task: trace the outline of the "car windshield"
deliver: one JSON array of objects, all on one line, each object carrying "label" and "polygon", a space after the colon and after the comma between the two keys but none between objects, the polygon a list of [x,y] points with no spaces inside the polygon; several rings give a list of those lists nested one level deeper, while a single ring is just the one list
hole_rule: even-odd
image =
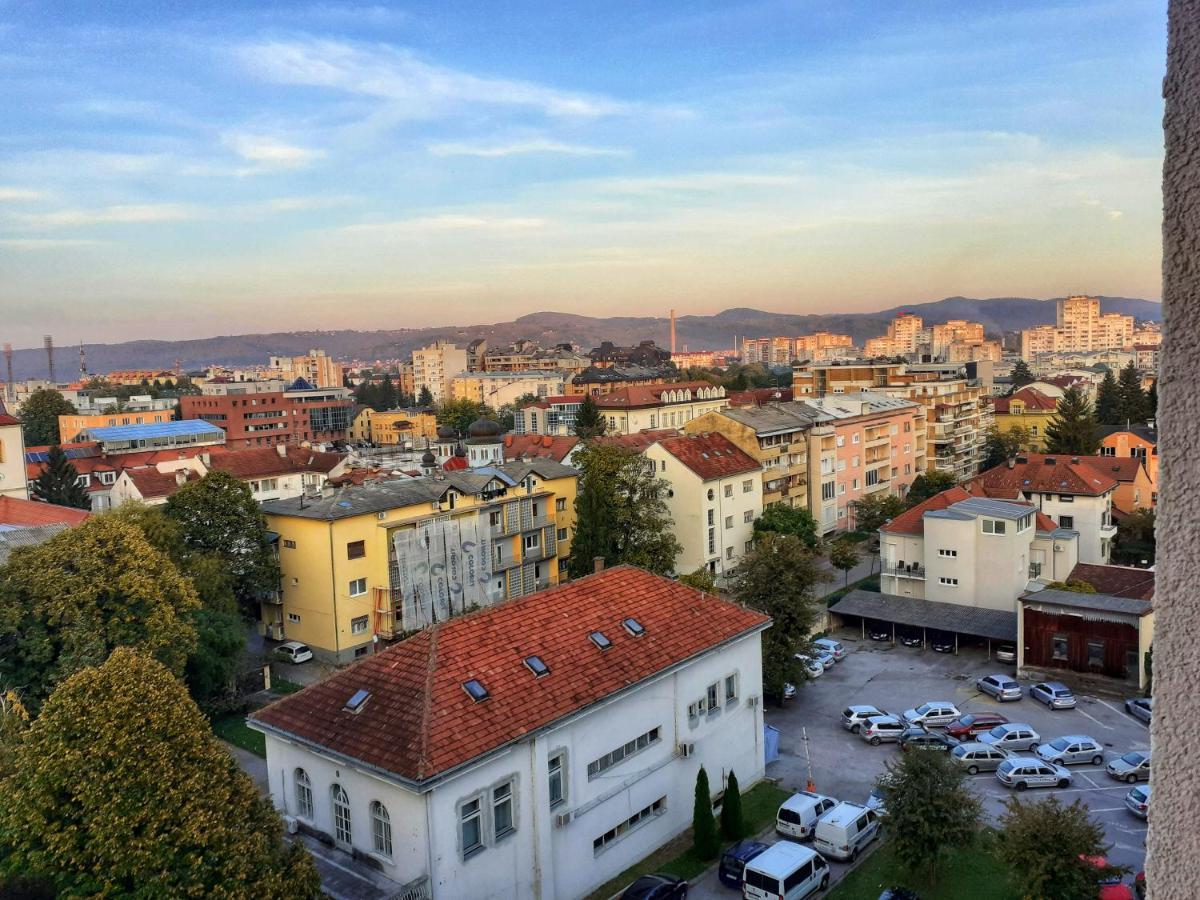
[{"label": "car windshield", "polygon": [[969,750],[965,745],[961,745],[953,748],[952,755],[956,758],[961,758],[967,754]]},{"label": "car windshield", "polygon": [[926,703],[916,709],[916,713],[919,715],[923,715],[927,714],[934,709],[933,705],[929,703]]},{"label": "car windshield", "polygon": [[1144,754],[1137,752],[1132,752],[1121,757],[1121,761],[1131,766],[1138,766],[1142,764],[1146,758]]},{"label": "car windshield", "polygon": [[1006,774],[1012,771],[1018,764],[1015,760],[1006,760],[1000,764],[998,771]]},{"label": "car windshield", "polygon": [[961,717],[958,721],[960,725],[968,727],[972,725],[977,719],[976,715],[969,714]]},{"label": "car windshield", "polygon": [[1055,750],[1062,751],[1066,749],[1069,743],[1066,739],[1060,737],[1049,742],[1049,746]]}]

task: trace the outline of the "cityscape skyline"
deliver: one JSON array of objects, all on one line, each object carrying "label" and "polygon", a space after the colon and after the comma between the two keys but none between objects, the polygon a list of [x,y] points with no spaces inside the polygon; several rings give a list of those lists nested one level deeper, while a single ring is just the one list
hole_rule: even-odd
[{"label": "cityscape skyline", "polygon": [[1165,43],[1156,17],[1115,3],[1014,4],[1002,12],[860,8],[832,13],[813,4],[764,4],[606,8],[605,13],[548,13],[526,3],[493,10],[315,5],[294,10],[266,4],[163,13],[135,3],[99,12],[80,4],[68,16],[14,4],[0,16],[11,89],[0,104],[10,128],[0,152],[0,299],[13,343],[32,347],[52,322],[71,321],[90,342],[151,334],[171,338],[228,331],[214,325],[236,316],[246,329],[406,327],[497,321],[542,309],[623,314],[671,306],[702,314],[740,305],[784,312],[866,311],[935,296],[1159,295],[1160,72]]}]

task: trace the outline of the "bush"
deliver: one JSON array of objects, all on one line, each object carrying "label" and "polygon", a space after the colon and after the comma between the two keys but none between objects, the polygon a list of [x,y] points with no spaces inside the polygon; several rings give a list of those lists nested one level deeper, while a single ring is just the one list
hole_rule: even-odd
[{"label": "bush", "polygon": [[702,766],[698,772],[695,789],[693,817],[693,852],[700,860],[710,860],[715,858],[720,848],[720,841],[713,813],[709,781],[706,771]]}]

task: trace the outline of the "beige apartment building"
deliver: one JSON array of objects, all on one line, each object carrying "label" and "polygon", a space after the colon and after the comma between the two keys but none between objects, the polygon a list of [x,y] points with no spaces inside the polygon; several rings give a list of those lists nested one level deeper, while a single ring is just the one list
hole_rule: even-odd
[{"label": "beige apartment building", "polygon": [[868,358],[885,357],[917,353],[924,336],[923,319],[915,314],[900,314],[888,326],[887,335],[867,340],[864,346],[864,356]]},{"label": "beige apartment building", "polygon": [[1055,325],[1040,326],[1022,331],[1021,356],[1027,360],[1040,354],[1062,352],[1083,352],[1113,349],[1131,349],[1134,343],[1134,317],[1112,313],[1101,314],[1099,298],[1078,295],[1057,300]]},{"label": "beige apartment building", "polygon": [[514,403],[520,397],[530,395],[539,398],[562,395],[565,391],[568,376],[566,372],[554,370],[525,370],[515,371],[460,372],[450,381],[450,400],[465,399],[484,404],[494,409]]},{"label": "beige apartment building", "polygon": [[444,341],[436,341],[429,346],[412,351],[413,381],[414,393],[419,394],[423,388],[428,388],[434,403],[440,404],[451,398],[451,380],[458,374],[469,370],[468,350]]},{"label": "beige apartment building", "polygon": [[605,419],[608,435],[630,434],[648,429],[681,428],[693,420],[707,413],[727,408],[728,404],[725,388],[702,381],[622,387],[595,397],[595,402]]},{"label": "beige apartment building", "polygon": [[301,378],[316,388],[334,387],[339,388],[343,386],[344,376],[344,366],[327,355],[324,350],[312,349],[307,354],[294,357],[271,356],[268,364],[286,384],[290,384]]},{"label": "beige apartment building", "polygon": [[849,356],[854,352],[853,339],[848,335],[821,331],[796,338],[793,354],[793,359],[802,359],[821,360]]}]

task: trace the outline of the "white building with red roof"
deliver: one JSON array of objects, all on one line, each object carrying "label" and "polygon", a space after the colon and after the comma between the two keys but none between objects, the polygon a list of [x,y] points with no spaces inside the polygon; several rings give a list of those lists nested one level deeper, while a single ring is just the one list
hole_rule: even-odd
[{"label": "white building with red roof", "polygon": [[11,497],[25,500],[28,496],[27,480],[24,462],[24,447],[22,427],[18,419],[8,414],[2,398],[0,398],[0,497]]},{"label": "white building with red roof", "polygon": [[291,824],[345,852],[343,866],[362,856],[412,896],[439,898],[582,897],[690,826],[696,773],[703,764],[715,796],[732,770],[745,787],[764,777],[760,633],[771,624],[767,616],[635,568],[618,567],[437,624],[311,687],[255,712],[248,723],[265,735],[270,795]]}]

